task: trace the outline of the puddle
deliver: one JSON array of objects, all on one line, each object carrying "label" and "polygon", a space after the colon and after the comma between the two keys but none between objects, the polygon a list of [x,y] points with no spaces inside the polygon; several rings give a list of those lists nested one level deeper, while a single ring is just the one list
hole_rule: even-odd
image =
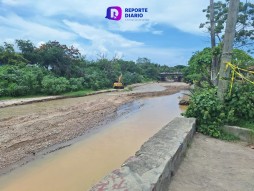
[{"label": "puddle", "polygon": [[[181,109],[178,104],[180,93],[173,95],[153,98],[149,98],[137,101],[121,107],[117,112],[121,117],[97,131],[91,135],[76,143],[70,146],[55,152],[51,153],[24,166],[15,170],[8,174],[0,177],[0,191],[55,191],[59,190],[64,191],[82,191],[87,190],[109,172],[119,167],[124,161],[135,153],[145,141],[175,117],[180,116],[180,113],[183,112],[184,108]],[[130,107],[133,111],[128,113]]]}]

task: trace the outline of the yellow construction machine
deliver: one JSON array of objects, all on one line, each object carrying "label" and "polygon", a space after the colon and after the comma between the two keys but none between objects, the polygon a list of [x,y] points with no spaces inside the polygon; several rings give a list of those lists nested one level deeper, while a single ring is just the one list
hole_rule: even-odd
[{"label": "yellow construction machine", "polygon": [[114,82],[113,87],[115,89],[124,89],[124,86],[121,80],[122,80],[122,74],[118,77],[118,81]]}]

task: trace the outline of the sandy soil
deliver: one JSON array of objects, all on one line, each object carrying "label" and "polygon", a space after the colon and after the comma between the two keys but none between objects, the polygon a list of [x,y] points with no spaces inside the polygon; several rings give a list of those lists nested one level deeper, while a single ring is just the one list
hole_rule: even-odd
[{"label": "sandy soil", "polygon": [[28,103],[33,102],[44,100],[51,100],[56,99],[61,96],[43,96],[45,97],[31,98],[22,98],[18,99],[4,100],[0,100],[0,108],[3,108],[8,106],[19,105]]},{"label": "sandy soil", "polygon": [[116,115],[117,108],[121,105],[139,98],[150,96],[156,96],[173,94],[180,90],[188,88],[188,85],[181,83],[154,83],[136,87],[130,92],[118,92],[108,93],[80,98],[73,98],[42,102],[44,103],[31,103],[26,105],[14,106],[0,109],[0,174],[6,172],[6,169],[10,169],[16,167],[18,162],[25,159],[29,160],[33,156],[37,155],[38,152],[49,147],[68,141],[86,133],[93,128],[97,127],[106,120],[112,120]]},{"label": "sandy soil", "polygon": [[[39,102],[55,100],[61,99],[65,99],[69,97],[67,96],[63,96],[59,95],[61,96],[44,96],[33,98],[20,98],[8,100],[0,100],[0,108],[3,108],[11,106],[24,105],[26,104]],[[114,92],[118,90],[112,89],[108,89],[110,90],[102,90],[90,93],[89,95],[94,95],[104,93],[110,92]]]},{"label": "sandy soil", "polygon": [[200,134],[196,134],[192,143],[187,152],[186,156],[181,164],[172,181],[170,186],[169,191],[254,191],[254,150],[250,147],[243,144],[245,143],[234,143],[226,142],[204,136]]}]

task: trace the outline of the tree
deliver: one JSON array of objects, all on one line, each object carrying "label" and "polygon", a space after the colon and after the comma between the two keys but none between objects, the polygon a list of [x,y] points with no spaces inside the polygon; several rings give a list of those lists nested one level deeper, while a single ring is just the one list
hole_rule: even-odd
[{"label": "tree", "polygon": [[231,62],[232,58],[233,40],[234,42],[236,24],[239,8],[239,0],[230,0],[229,9],[226,26],[225,35],[223,43],[223,49],[220,66],[219,74],[218,93],[218,98],[222,101],[224,101],[224,96],[227,91],[229,82],[228,80],[229,78],[230,70],[229,66],[227,69],[226,64],[227,62]]},{"label": "tree", "polygon": [[39,64],[47,69],[51,69],[54,73],[60,76],[65,76],[69,78],[71,77],[73,70],[72,64],[73,65],[79,63],[82,59],[81,55],[78,49],[74,48],[73,46],[69,47],[65,45],[61,45],[59,42],[55,41],[50,41],[47,43],[42,45],[36,50],[38,54],[39,58]]},{"label": "tree", "polygon": [[186,69],[185,72],[186,80],[191,82],[195,81],[198,83],[205,80],[206,81],[210,82],[210,72],[212,60],[212,57],[211,48],[205,48],[201,51],[197,51],[190,59],[188,63],[189,66],[187,71]]},{"label": "tree", "polygon": [[[246,1],[245,3],[243,2],[239,2],[238,7],[239,5],[239,11],[237,17],[236,31],[234,39],[234,44],[235,48],[243,48],[247,50],[247,51],[251,51],[253,50],[254,38],[254,19],[253,21],[254,15],[254,4]],[[230,9],[228,8],[229,0],[226,0],[225,3],[221,1],[216,2],[212,5],[214,5],[213,9],[212,9],[211,5],[206,8],[208,9],[204,9],[203,12],[206,12],[206,16],[208,21],[205,22],[200,24],[200,28],[207,28],[208,32],[212,32],[213,29],[212,24],[212,18],[213,16],[211,10],[215,10],[214,11],[214,30],[215,36],[218,41],[217,43],[222,42],[222,41],[224,37],[224,31],[228,14]]]},{"label": "tree", "polygon": [[254,66],[254,58],[244,51],[239,49],[233,49],[232,59],[232,63],[237,66],[244,69],[248,69],[250,66]]},{"label": "tree", "polygon": [[159,65],[152,63],[151,63],[150,59],[146,58],[138,58],[136,62],[139,67],[141,68],[141,72],[144,77],[148,79],[152,79],[156,80],[158,78],[159,74]]},{"label": "tree", "polygon": [[[224,35],[223,36],[226,21],[228,12],[228,6],[229,0],[226,0],[225,3],[221,1],[215,2],[215,4],[213,0],[210,0],[210,4],[207,8],[202,11],[206,12],[206,16],[208,21],[200,24],[200,28],[206,28],[210,32],[211,40],[211,47],[213,48],[213,52],[217,53],[218,51],[216,45],[217,44],[222,42]],[[250,3],[246,1],[245,3],[241,2],[239,4],[239,12],[237,22],[236,33],[234,42],[235,48],[242,48],[248,51],[253,51],[254,35],[254,29],[253,31],[254,23],[253,19],[254,17],[254,4]],[[211,79],[214,85],[218,85],[218,75],[220,58],[221,54],[213,54],[212,61],[211,74]],[[218,41],[216,44],[216,37]]]},{"label": "tree", "polygon": [[172,68],[172,69],[177,72],[180,72],[186,68],[186,66],[182,65],[177,65]]},{"label": "tree", "polygon": [[14,49],[14,46],[15,45],[4,42],[4,46],[0,46],[0,65],[6,65],[4,64],[11,65],[20,64],[24,64],[28,63],[28,59],[27,61],[23,56],[18,53],[16,53]]},{"label": "tree", "polygon": [[20,39],[15,41],[18,47],[21,52],[22,56],[29,61],[29,64],[34,64],[38,63],[39,60],[38,55],[36,52],[36,48],[33,43],[29,40],[22,40]]},{"label": "tree", "polygon": [[[215,31],[215,27],[214,10],[214,0],[210,0],[210,30],[211,42],[211,46],[212,50],[217,50],[216,49],[216,42]],[[218,56],[219,55],[215,54],[215,51],[213,51],[212,59],[211,72],[211,81],[215,87],[218,83],[217,77],[219,61]]]}]

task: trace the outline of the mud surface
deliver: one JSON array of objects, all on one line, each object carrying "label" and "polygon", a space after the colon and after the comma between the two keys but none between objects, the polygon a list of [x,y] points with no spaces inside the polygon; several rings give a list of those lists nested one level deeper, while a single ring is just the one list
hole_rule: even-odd
[{"label": "mud surface", "polygon": [[26,105],[14,106],[0,109],[0,174],[2,174],[14,167],[16,167],[18,162],[25,159],[29,160],[39,152],[47,148],[70,140],[84,134],[90,130],[97,127],[106,121],[114,119],[118,107],[124,104],[143,97],[166,95],[172,94],[177,92],[180,90],[188,88],[188,85],[181,83],[156,83],[137,87],[131,92],[121,92],[107,93],[79,98],[73,98],[35,103]]},{"label": "mud surface", "polygon": [[232,143],[210,138],[200,134],[196,134],[190,148],[188,150],[186,156],[181,164],[170,185],[169,191],[254,191],[254,150],[250,147],[243,144],[245,143]]}]

